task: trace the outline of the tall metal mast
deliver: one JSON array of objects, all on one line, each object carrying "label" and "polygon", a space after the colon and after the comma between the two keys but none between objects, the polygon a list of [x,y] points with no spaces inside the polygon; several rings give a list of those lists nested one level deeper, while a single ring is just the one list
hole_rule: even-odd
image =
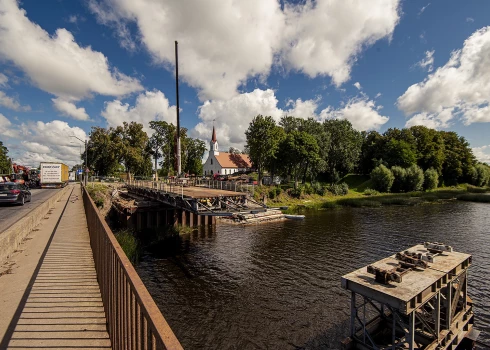
[{"label": "tall metal mast", "polygon": [[181,166],[181,149],[180,136],[180,132],[179,101],[179,86],[178,63],[178,43],[179,42],[175,41],[175,56],[176,78],[176,103],[177,125],[177,148],[176,152],[177,164],[177,176],[180,176],[182,171]]}]

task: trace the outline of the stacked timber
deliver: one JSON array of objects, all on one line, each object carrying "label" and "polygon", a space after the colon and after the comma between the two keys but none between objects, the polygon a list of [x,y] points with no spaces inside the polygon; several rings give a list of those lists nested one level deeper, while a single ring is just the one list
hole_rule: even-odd
[{"label": "stacked timber", "polygon": [[244,224],[255,224],[259,223],[279,220],[283,220],[285,218],[283,213],[279,210],[266,209],[265,211],[259,211],[255,210],[244,212],[239,212],[228,218],[231,222],[235,223]]}]

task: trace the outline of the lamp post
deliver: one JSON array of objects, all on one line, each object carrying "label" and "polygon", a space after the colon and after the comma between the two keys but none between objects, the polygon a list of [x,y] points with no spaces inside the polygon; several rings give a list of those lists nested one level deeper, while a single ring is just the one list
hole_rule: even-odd
[{"label": "lamp post", "polygon": [[85,165],[86,169],[83,169],[84,175],[84,183],[86,187],[87,185],[87,180],[88,174],[86,170],[88,169],[88,159],[87,154],[88,156],[87,147],[87,140],[85,140],[85,141],[81,139],[76,136],[72,135],[69,136],[72,137],[73,137],[84,143],[85,147]]}]

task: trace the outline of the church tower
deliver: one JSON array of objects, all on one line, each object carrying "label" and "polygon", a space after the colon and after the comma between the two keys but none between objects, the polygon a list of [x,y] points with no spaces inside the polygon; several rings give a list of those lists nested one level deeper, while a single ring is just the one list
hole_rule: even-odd
[{"label": "church tower", "polygon": [[218,143],[217,140],[214,125],[213,128],[212,138],[210,142],[210,152],[213,152],[215,156],[216,155],[219,155]]}]

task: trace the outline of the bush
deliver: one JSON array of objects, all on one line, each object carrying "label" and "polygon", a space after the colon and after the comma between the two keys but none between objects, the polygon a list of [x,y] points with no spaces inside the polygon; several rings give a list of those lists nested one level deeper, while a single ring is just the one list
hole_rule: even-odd
[{"label": "bush", "polygon": [[394,179],[394,177],[392,173],[387,167],[383,165],[378,165],[371,173],[371,179],[373,183],[374,189],[381,192],[389,192],[392,186]]},{"label": "bush", "polygon": [[430,168],[425,171],[424,176],[424,183],[423,187],[425,191],[436,189],[438,185],[439,178],[439,174],[438,173],[435,169],[431,168]]},{"label": "bush", "polygon": [[338,184],[333,184],[328,187],[327,190],[333,194],[343,196],[348,194],[349,187],[348,186],[346,183],[342,183]]},{"label": "bush", "polygon": [[487,185],[488,185],[489,180],[490,176],[490,169],[489,167],[482,164],[477,164],[475,168],[476,172],[476,177],[474,185],[481,187]]},{"label": "bush", "polygon": [[407,170],[399,166],[394,166],[390,169],[394,177],[394,180],[391,188],[391,192],[398,193],[403,192],[405,191],[406,183]]},{"label": "bush", "polygon": [[424,174],[422,170],[419,166],[415,165],[413,165],[406,169],[405,186],[405,190],[408,192],[414,191],[418,191],[422,190],[424,182]]},{"label": "bush", "polygon": [[320,183],[316,182],[313,186],[314,189],[316,194],[321,195],[319,196],[324,196],[326,194],[327,190],[327,188]]},{"label": "bush", "polygon": [[128,230],[121,230],[123,231],[115,232],[115,236],[119,244],[130,261],[134,264],[138,263],[139,255],[139,246],[138,241],[134,234]]},{"label": "bush", "polygon": [[281,194],[282,191],[280,187],[275,187],[270,189],[268,195],[270,199],[273,199],[277,197]]},{"label": "bush", "polygon": [[368,196],[375,195],[379,194],[379,192],[373,189],[367,188],[363,191],[364,196],[365,195]]},{"label": "bush", "polygon": [[288,193],[290,197],[295,198],[300,198],[302,194],[303,188],[301,187],[297,187],[299,188],[292,188],[288,190]]},{"label": "bush", "polygon": [[310,195],[314,193],[315,191],[311,184],[307,183],[303,186],[303,192],[308,195]]}]

